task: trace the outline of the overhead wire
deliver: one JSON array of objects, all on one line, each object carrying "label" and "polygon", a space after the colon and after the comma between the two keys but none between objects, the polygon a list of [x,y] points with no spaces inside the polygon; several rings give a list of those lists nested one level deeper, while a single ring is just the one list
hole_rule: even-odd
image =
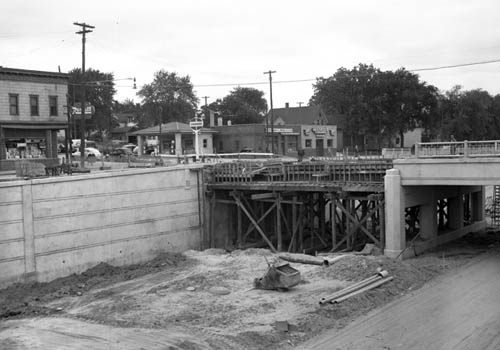
[{"label": "overhead wire", "polygon": [[[412,72],[431,71],[464,67],[496,63],[500,63],[500,59],[494,59],[492,60],[475,62],[471,62],[452,65],[446,65],[442,66],[430,67],[411,69],[407,69],[407,71]],[[196,87],[219,87],[247,85],[260,85],[269,84],[269,81],[263,81],[261,82],[232,83],[203,84],[198,84],[192,86]],[[273,84],[288,83],[294,83],[316,81],[318,78],[309,78],[307,79],[281,80],[273,81]]]}]

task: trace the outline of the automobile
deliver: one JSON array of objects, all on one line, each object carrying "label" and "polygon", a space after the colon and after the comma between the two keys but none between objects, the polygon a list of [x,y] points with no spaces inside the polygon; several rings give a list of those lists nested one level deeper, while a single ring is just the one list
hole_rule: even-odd
[{"label": "automobile", "polygon": [[133,149],[132,151],[130,147],[121,147],[111,151],[110,154],[112,156],[117,156],[119,157],[132,155],[133,153]]},{"label": "automobile", "polygon": [[[101,153],[98,149],[90,147],[86,147],[88,148],[85,148],[85,157],[90,158],[90,157],[101,158]],[[78,157],[81,155],[79,150],[74,150],[76,151],[72,153],[73,156],[77,156]]]}]

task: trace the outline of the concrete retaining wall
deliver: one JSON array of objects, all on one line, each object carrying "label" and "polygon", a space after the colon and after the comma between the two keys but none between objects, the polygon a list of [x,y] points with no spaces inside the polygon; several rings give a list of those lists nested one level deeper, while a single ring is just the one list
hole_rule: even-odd
[{"label": "concrete retaining wall", "polygon": [[45,281],[83,271],[103,261],[117,265],[134,263],[147,260],[162,251],[181,251],[200,248],[202,220],[200,213],[202,179],[200,166],[194,166],[132,170],[76,176],[57,177],[0,184],[0,287],[19,281],[31,280]]}]

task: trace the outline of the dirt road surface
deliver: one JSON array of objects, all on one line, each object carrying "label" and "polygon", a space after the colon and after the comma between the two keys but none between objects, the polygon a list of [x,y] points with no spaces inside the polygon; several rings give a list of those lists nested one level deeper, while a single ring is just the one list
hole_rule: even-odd
[{"label": "dirt road surface", "polygon": [[374,350],[378,349],[395,350],[399,349],[412,350],[422,349],[463,350],[469,349],[488,350],[500,349],[500,254],[496,252],[477,257],[470,263],[421,289],[381,308],[352,323],[341,331],[331,331],[304,344],[300,349],[328,350],[339,349]]},{"label": "dirt road surface", "polygon": [[[189,251],[180,254],[162,253],[151,261],[127,266],[113,266],[103,262],[86,271],[45,283],[32,282],[14,285],[0,291],[0,350],[89,350],[160,350],[233,350],[285,350],[294,349],[317,336],[332,331],[341,338],[322,338],[314,341],[309,348],[348,349],[461,349],[500,349],[498,337],[500,308],[500,236],[496,231],[468,235],[450,245],[406,261],[398,261],[382,256],[364,256],[350,254],[327,266],[292,264],[301,274],[302,282],[288,291],[258,290],[253,288],[253,281],[267,271],[267,262],[276,259],[276,255],[265,249]],[[378,268],[386,269],[394,278],[391,282],[334,305],[318,305],[321,298],[373,275]],[[401,299],[393,307],[407,314],[389,313],[384,306]],[[374,310],[381,310],[363,321],[358,320]],[[425,330],[424,325],[431,325],[431,331]]]}]

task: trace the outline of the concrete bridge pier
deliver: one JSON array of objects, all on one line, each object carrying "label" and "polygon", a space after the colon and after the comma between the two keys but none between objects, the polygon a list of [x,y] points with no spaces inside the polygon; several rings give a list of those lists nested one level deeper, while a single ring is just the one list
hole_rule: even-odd
[{"label": "concrete bridge pier", "polygon": [[[407,258],[426,250],[448,242],[468,233],[479,231],[486,226],[484,210],[485,204],[485,186],[471,185],[466,186],[450,185],[405,185],[399,169],[391,169],[386,171],[385,182],[386,228],[385,235],[385,256]],[[405,208],[418,207],[419,210],[413,212],[418,213],[418,217],[412,218],[417,222],[418,236],[406,229]],[[445,213],[438,213],[438,201],[446,204],[442,209]],[[444,222],[437,222],[440,215],[445,217]],[[410,244],[413,249],[406,249]]]}]

